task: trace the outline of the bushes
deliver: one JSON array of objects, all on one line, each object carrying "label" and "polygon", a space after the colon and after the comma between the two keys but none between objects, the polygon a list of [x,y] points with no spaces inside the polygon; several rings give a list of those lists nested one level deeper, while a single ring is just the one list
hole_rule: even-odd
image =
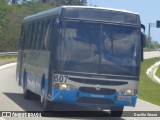
[{"label": "bushes", "polygon": [[28,3],[21,5],[16,4],[14,5],[9,5],[3,0],[4,1],[0,1],[0,52],[9,51],[17,51],[19,38],[20,36],[21,24],[24,17],[34,13],[42,11],[46,9],[49,9],[48,5],[44,4],[39,4],[36,2]]},{"label": "bushes", "polygon": [[[60,1],[54,0],[48,0],[44,4],[42,0],[33,0],[29,1],[25,0],[21,0],[25,3],[18,4],[18,2],[9,5],[9,3],[7,3],[7,0],[0,0],[0,52],[11,51],[17,51],[18,47],[18,44],[20,35],[21,25],[23,18],[29,15],[49,9],[55,7],[59,5],[63,5],[65,3],[61,3]],[[77,4],[81,5],[85,3],[86,0],[72,0],[73,2],[73,4]],[[66,1],[64,0],[62,0],[62,2]],[[77,2],[78,1],[80,2]]]}]

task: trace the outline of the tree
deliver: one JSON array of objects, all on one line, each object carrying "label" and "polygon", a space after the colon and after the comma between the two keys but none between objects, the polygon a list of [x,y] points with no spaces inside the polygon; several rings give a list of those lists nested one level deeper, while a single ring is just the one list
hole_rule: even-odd
[{"label": "tree", "polygon": [[66,5],[70,5],[68,4],[75,5],[84,5],[86,4],[86,0],[0,0],[0,52],[7,51],[17,51],[18,47],[19,40],[21,27],[23,18],[26,16],[33,14],[59,6]]},{"label": "tree", "polygon": [[158,41],[153,40],[151,36],[151,40],[149,40],[149,37],[146,37],[146,41],[145,48],[156,49],[160,48],[160,43],[158,43]]},{"label": "tree", "polygon": [[17,3],[21,0],[8,0],[8,3],[13,4],[19,4]]},{"label": "tree", "polygon": [[6,46],[6,35],[7,37],[6,32],[5,30],[9,22],[9,20],[7,16],[7,15],[10,11],[10,8],[9,8],[6,0],[1,0],[0,3],[0,52],[4,50]]},{"label": "tree", "polygon": [[42,0],[43,3],[48,3],[55,6],[56,4],[56,6],[65,5],[86,5],[87,1],[85,0]]},{"label": "tree", "polygon": [[70,0],[72,1],[71,4],[72,5],[86,5],[87,3],[87,1],[85,0]]}]

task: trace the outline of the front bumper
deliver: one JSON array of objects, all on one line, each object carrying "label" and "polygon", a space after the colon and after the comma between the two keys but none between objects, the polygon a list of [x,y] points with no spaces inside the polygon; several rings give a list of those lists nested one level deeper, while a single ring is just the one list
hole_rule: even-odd
[{"label": "front bumper", "polygon": [[82,106],[91,106],[102,107],[119,106],[132,106],[134,107],[136,105],[137,95],[121,95],[117,93],[111,95],[95,94],[84,93],[78,90],[69,91],[63,90],[61,90],[53,89],[51,101],[52,99],[52,102],[59,102],[68,104],[72,104]]}]

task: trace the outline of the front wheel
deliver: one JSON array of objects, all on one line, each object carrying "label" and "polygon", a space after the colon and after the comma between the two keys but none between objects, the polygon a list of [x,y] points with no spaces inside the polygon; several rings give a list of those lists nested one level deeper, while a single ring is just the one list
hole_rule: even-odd
[{"label": "front wheel", "polygon": [[44,86],[41,90],[41,99],[40,103],[41,101],[41,106],[44,112],[45,111],[51,111],[52,109],[52,103],[51,105],[50,101],[47,100],[45,96],[45,93]]},{"label": "front wheel", "polygon": [[114,117],[121,117],[123,113],[124,106],[118,106],[116,107],[115,105],[113,108],[112,106],[110,110],[111,112],[111,116]]}]

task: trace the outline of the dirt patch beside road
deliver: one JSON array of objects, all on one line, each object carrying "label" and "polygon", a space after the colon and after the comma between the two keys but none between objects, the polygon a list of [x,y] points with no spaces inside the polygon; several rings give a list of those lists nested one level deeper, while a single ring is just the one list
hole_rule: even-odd
[{"label": "dirt patch beside road", "polygon": [[11,58],[9,59],[1,59],[0,62],[0,66],[6,64],[14,62],[18,61],[17,60],[17,58]]}]

